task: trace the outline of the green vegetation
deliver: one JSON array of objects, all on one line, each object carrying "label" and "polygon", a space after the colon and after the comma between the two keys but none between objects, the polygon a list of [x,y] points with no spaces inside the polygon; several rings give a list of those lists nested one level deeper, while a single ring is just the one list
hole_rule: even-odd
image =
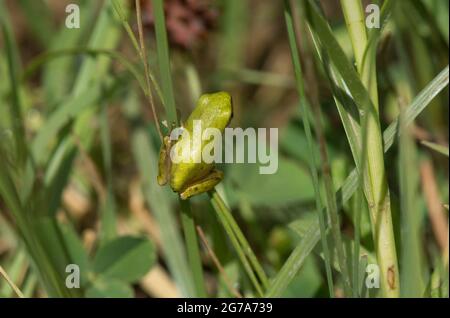
[{"label": "green vegetation", "polygon": [[[263,1],[220,0],[204,1],[152,0],[79,0],[80,28],[66,28],[68,1],[20,0],[0,0],[0,297],[448,297],[448,46],[448,0],[378,0],[380,28],[371,28],[364,22],[375,13],[367,11],[362,0],[321,1],[305,0]],[[201,94],[226,90],[233,98],[233,117],[230,127],[278,127],[278,171],[273,174],[259,174],[259,164],[246,163],[220,164],[225,179],[212,191],[183,201],[167,187],[157,185],[158,155],[163,136],[186,119]],[[366,281],[375,279],[369,265],[378,263],[380,288],[368,288]],[[77,282],[69,263],[79,266],[80,288],[68,288]]]}]

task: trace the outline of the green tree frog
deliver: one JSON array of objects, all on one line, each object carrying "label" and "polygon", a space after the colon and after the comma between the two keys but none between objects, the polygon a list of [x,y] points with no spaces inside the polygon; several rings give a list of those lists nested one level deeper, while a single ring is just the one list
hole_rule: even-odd
[{"label": "green tree frog", "polygon": [[[211,139],[204,140],[201,138],[201,142],[197,143],[193,142],[188,138],[183,138],[183,134],[178,140],[171,142],[169,136],[164,137],[164,141],[160,151],[159,160],[159,170],[157,180],[161,186],[169,182],[173,191],[178,193],[182,199],[186,199],[192,196],[206,192],[213,189],[223,178],[223,172],[215,168],[214,163],[207,163],[200,157],[205,145],[209,143]],[[195,108],[190,115],[182,127],[192,137],[194,133],[194,121],[201,121],[201,135],[206,128],[216,128],[222,133],[229,123],[232,117],[232,103],[230,94],[226,92],[216,92],[218,93],[205,94],[200,97]],[[172,147],[176,147],[177,153],[181,153],[180,158],[173,162],[170,155]]]}]

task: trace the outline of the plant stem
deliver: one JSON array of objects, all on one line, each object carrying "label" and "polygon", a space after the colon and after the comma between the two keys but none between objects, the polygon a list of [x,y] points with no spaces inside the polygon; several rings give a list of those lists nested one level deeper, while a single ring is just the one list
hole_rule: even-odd
[{"label": "plant stem", "polygon": [[189,201],[180,199],[179,201],[181,209],[181,218],[184,231],[184,235],[187,247],[187,252],[190,266],[192,271],[197,294],[197,297],[207,297],[204,280],[201,260],[197,237],[195,229],[195,225]]},{"label": "plant stem", "polygon": [[205,235],[201,228],[197,225],[197,231],[201,240],[202,241],[210,256],[217,268],[220,274],[230,293],[234,295],[237,298],[241,298],[243,297],[239,291],[235,288],[233,286],[230,279],[227,274],[216,255],[212,249],[209,245]]},{"label": "plant stem", "polygon": [[399,297],[399,274],[392,220],[389,191],[384,164],[383,146],[379,118],[379,108],[376,69],[376,50],[375,46],[364,56],[367,45],[367,38],[364,14],[360,0],[340,0],[351,40],[359,75],[369,94],[374,107],[374,111],[365,111],[361,117],[367,116],[366,147],[367,166],[364,170],[365,186],[365,193],[370,212],[375,245],[378,263],[380,270],[383,297]]},{"label": "plant stem", "polygon": [[148,62],[145,45],[141,13],[140,0],[135,0],[137,21],[138,28],[139,42],[140,48],[139,53],[140,51],[140,57],[144,66],[146,89],[144,92],[149,102],[155,122],[156,127],[161,141],[162,142],[164,137],[163,136],[160,125],[158,116],[155,108],[151,86],[150,81],[150,74]]},{"label": "plant stem", "polygon": [[[261,296],[264,294],[263,289],[268,287],[268,280],[264,271],[258,261],[249,244],[229,210],[220,196],[214,189],[209,194],[211,198],[211,202],[219,217],[233,245],[257,291]],[[256,279],[255,272],[262,284]]]}]

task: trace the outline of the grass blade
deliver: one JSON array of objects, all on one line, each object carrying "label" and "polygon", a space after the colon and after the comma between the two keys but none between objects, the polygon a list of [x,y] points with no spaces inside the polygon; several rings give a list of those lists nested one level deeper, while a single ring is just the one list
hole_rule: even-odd
[{"label": "grass blade", "polygon": [[419,192],[418,194],[419,177],[417,169],[418,164],[417,155],[414,142],[410,134],[410,130],[403,127],[401,113],[400,118],[401,131],[403,131],[402,135],[399,139],[399,160],[398,164],[399,168],[400,192],[401,224],[402,239],[401,258],[402,269],[401,276],[401,297],[414,298],[421,297],[425,290],[425,285],[423,279],[423,271],[421,249],[421,245],[423,240],[420,229],[421,225],[421,215],[418,202]]},{"label": "grass blade", "polygon": [[[313,147],[314,143],[309,120],[310,109],[309,104],[306,98],[304,89],[303,78],[295,34],[292,14],[289,2],[285,0],[285,18],[291,51],[291,56],[295,74],[297,90],[299,95],[299,105],[301,112],[304,125],[304,129],[307,140],[309,155],[309,169],[312,177],[314,188],[317,213],[319,217],[320,231],[322,241],[322,245],[325,257],[325,263],[330,297],[334,296],[334,290],[331,269],[331,265],[330,261],[331,257],[326,238],[326,226],[328,222],[328,216],[325,209],[323,209],[317,166],[317,160],[315,155],[316,151]],[[328,202],[328,207],[334,206],[333,203]],[[339,258],[341,262],[343,254],[341,254]]]},{"label": "grass blade", "polygon": [[264,297],[280,297],[301,268],[304,262],[318,242],[321,236],[319,222],[317,221],[312,224],[304,235],[300,242],[291,253],[289,257],[285,262],[282,267],[273,280]]},{"label": "grass blade", "polygon": [[449,157],[449,148],[438,144],[427,141],[421,141],[421,144],[447,157]]},{"label": "grass blade", "polygon": [[[169,51],[165,21],[163,0],[156,0],[152,2],[155,23],[155,27],[157,47],[157,53],[161,79],[162,83],[162,91],[167,119],[170,127],[179,125],[179,119],[177,115],[171,72]],[[193,221],[193,217],[189,202],[180,202],[182,213],[182,222],[184,233],[186,240],[188,256],[194,278],[194,282],[198,298],[206,295],[203,276],[203,272],[195,224]],[[145,56],[142,32],[141,26],[140,36],[142,56]],[[136,0],[138,19],[140,21],[140,6]],[[149,81],[151,75],[146,74]],[[162,141],[163,135],[159,132]],[[142,22],[138,21],[139,25]]]},{"label": "grass blade", "polygon": [[10,278],[8,274],[6,272],[0,264],[0,276],[3,277],[11,288],[16,294],[19,298],[24,298],[24,294],[21,291]]},{"label": "grass blade", "polygon": [[229,210],[218,193],[214,190],[209,193],[211,198],[211,202],[222,224],[246,271],[256,290],[260,297],[264,294],[263,288],[257,278],[255,272],[259,274],[262,279],[263,284],[267,284],[267,280],[263,271],[249,245],[232,216]]},{"label": "grass blade", "polygon": [[187,252],[190,265],[192,270],[194,283],[196,287],[197,297],[205,297],[207,296],[205,288],[205,284],[203,276],[203,272],[199,248],[198,247],[199,241],[198,243],[196,232],[192,230],[195,229],[195,224],[189,201],[179,199],[179,202],[181,210],[181,218],[184,230],[185,228],[184,234],[187,247]]},{"label": "grass blade", "polygon": [[162,86],[162,90],[166,107],[166,113],[168,121],[177,125],[178,121],[172,80],[170,68],[169,50],[168,45],[166,28],[165,23],[163,0],[154,0],[152,3],[154,15],[157,46],[157,54]]},{"label": "grass blade", "polygon": [[25,131],[23,125],[23,114],[22,116],[23,107],[21,97],[19,92],[20,88],[18,79],[18,75],[20,70],[20,65],[18,59],[19,54],[18,54],[11,26],[7,12],[3,6],[3,2],[0,2],[0,26],[4,41],[4,46],[5,54],[7,59],[8,73],[11,92],[10,115],[10,121],[14,135],[15,145],[16,161],[21,165],[25,163],[26,144],[25,139]]}]

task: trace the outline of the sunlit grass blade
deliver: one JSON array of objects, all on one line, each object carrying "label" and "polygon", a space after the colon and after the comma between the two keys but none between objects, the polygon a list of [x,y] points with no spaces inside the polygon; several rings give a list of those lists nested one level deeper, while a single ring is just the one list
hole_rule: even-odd
[{"label": "sunlit grass blade", "polygon": [[0,297],[5,298],[9,298],[15,295],[21,298],[25,297],[20,289],[21,281],[23,276],[23,272],[27,270],[28,264],[25,251],[21,248],[18,248],[16,252],[12,255],[9,264],[5,265],[5,267],[0,266],[0,280],[4,279],[8,284],[0,284]]},{"label": "sunlit grass blade", "polygon": [[448,157],[449,157],[449,148],[442,145],[441,145],[427,141],[421,141],[421,144],[427,147],[432,150]]},{"label": "sunlit grass blade", "polygon": [[319,222],[318,221],[310,225],[307,231],[303,236],[300,242],[291,253],[289,257],[285,262],[271,283],[264,297],[280,297],[297,274],[306,259],[312,251],[320,239],[321,235]]},{"label": "sunlit grass blade", "polygon": [[0,264],[0,277],[4,279],[8,284],[10,287],[16,294],[19,298],[24,298],[24,294],[22,292],[13,281],[6,272]]},{"label": "sunlit grass blade", "polygon": [[[416,118],[422,113],[433,99],[448,86],[449,80],[449,67],[448,65],[415,97],[415,98],[408,108],[405,110],[404,115],[403,122],[406,127],[413,123]],[[395,136],[399,130],[399,121],[397,117],[386,129],[383,134],[384,143],[384,147],[385,151],[391,147],[395,140]]]}]

